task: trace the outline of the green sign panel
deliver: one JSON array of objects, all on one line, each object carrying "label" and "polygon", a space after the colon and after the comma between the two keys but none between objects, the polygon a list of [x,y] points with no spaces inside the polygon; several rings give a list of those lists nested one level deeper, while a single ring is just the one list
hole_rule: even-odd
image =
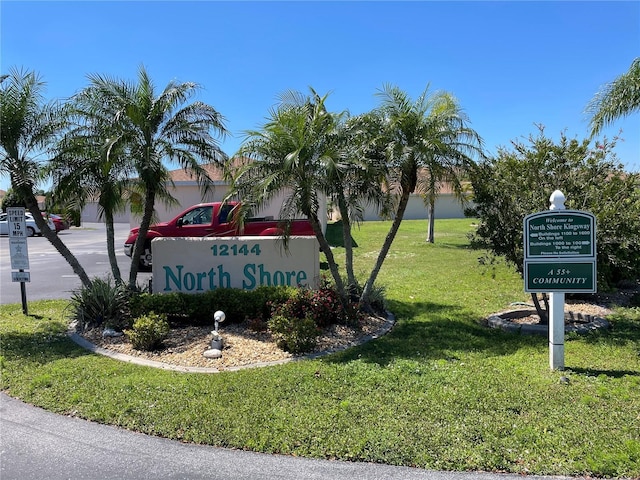
[{"label": "green sign panel", "polygon": [[558,292],[595,293],[597,289],[596,264],[596,231],[595,218],[591,213],[572,210],[549,210],[526,216],[524,220],[524,272],[526,292]]},{"label": "green sign panel", "polygon": [[567,210],[549,211],[528,215],[524,221],[525,259],[544,258],[589,257],[595,258],[596,253],[595,228],[595,218],[591,213]]},{"label": "green sign panel", "polygon": [[595,293],[597,289],[595,261],[577,262],[565,262],[552,261],[548,262],[525,262],[525,292],[552,292]]}]

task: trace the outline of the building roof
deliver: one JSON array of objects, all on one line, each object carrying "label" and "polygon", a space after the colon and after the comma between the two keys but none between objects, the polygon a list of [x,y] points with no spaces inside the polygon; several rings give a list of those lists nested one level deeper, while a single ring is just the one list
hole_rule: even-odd
[{"label": "building roof", "polygon": [[[213,182],[225,182],[224,173],[224,167],[216,163],[210,163],[201,165],[205,170]],[[173,182],[195,182],[196,178],[184,169],[170,170],[170,177]],[[247,159],[238,157],[234,157],[229,164],[229,168],[234,169],[245,163]]]},{"label": "building roof", "polygon": [[[195,177],[184,169],[170,170],[170,178],[175,182],[187,182],[196,181]],[[202,166],[213,181],[221,181],[224,179],[223,170],[220,166],[212,164],[207,164]]]}]

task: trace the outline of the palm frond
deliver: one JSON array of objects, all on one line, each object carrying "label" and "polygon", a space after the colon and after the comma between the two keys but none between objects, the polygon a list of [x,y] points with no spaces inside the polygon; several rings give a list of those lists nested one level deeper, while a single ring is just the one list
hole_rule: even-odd
[{"label": "palm frond", "polygon": [[613,81],[607,84],[599,90],[587,106],[586,111],[591,117],[590,123],[591,133],[592,137],[598,135],[604,127],[613,123],[616,119],[621,118],[640,111],[640,57],[634,59],[628,71],[618,77]]}]

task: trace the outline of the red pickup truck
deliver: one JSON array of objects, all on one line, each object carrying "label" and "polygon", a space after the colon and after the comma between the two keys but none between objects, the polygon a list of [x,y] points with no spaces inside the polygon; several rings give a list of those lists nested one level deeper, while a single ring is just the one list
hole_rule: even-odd
[{"label": "red pickup truck", "polygon": [[[214,237],[235,236],[239,235],[254,236],[281,235],[282,229],[279,225],[281,221],[270,217],[255,217],[246,219],[241,233],[233,219],[233,210],[239,202],[214,202],[195,205],[190,207],[168,222],[151,225],[147,234],[144,251],[140,261],[140,267],[146,269],[150,267],[152,262],[151,239],[165,237]],[[307,220],[292,220],[290,235],[303,236],[314,235],[311,223]],[[138,235],[139,228],[134,228],[130,232],[124,246],[124,251],[127,256],[131,257],[134,245]]]}]

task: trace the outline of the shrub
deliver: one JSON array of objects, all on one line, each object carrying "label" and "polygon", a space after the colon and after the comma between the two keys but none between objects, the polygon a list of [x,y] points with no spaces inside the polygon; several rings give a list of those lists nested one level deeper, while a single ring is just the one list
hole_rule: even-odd
[{"label": "shrub", "polygon": [[[374,313],[385,315],[387,309],[386,298],[386,288],[384,285],[380,285],[376,283],[373,286],[369,296],[369,305]],[[358,308],[358,302],[363,290],[362,286],[356,284],[354,285],[349,285],[349,288],[351,303],[347,308],[357,312]]]},{"label": "shrub", "polygon": [[540,135],[529,137],[529,144],[513,141],[513,150],[500,149],[496,157],[487,159],[470,171],[470,178],[474,193],[474,207],[465,212],[470,216],[477,217],[480,222],[476,231],[471,237],[473,246],[487,249],[494,255],[503,257],[523,274],[523,219],[528,214],[549,209],[549,196],[559,188],[567,198],[566,208],[590,211],[595,215],[597,227],[597,267],[599,288],[607,290],[623,279],[636,280],[640,274],[640,174],[625,171],[613,152],[615,141],[597,141],[593,147],[588,140],[569,139],[563,132],[558,142],[548,138],[540,126]]},{"label": "shrub", "polygon": [[272,304],[281,304],[293,295],[296,289],[289,287],[268,287],[264,286],[251,291],[229,288],[217,289],[199,294],[192,294],[176,292],[165,294],[140,294],[131,299],[131,317],[141,316],[151,311],[165,314],[170,322],[194,325],[205,325],[213,323],[213,313],[217,310],[225,311],[227,323],[239,323],[246,319],[261,318],[269,318]]},{"label": "shrub", "polygon": [[165,314],[157,314],[150,312],[149,314],[136,318],[131,329],[125,331],[133,347],[138,350],[152,350],[158,348],[167,337],[170,331],[170,327]]},{"label": "shrub", "polygon": [[304,287],[295,291],[293,295],[283,303],[274,305],[272,309],[272,316],[283,316],[289,318],[297,318],[301,319],[307,317],[311,318],[319,328],[324,328],[334,323],[338,323],[342,316],[342,306],[335,292],[328,290],[323,290],[313,291]]},{"label": "shrub", "polygon": [[282,315],[274,315],[268,322],[269,328],[278,347],[293,354],[298,354],[310,351],[317,345],[317,338],[320,332],[313,318],[306,316],[302,318],[289,317]]},{"label": "shrub", "polygon": [[90,287],[83,287],[73,292],[70,299],[71,319],[77,322],[77,329],[84,330],[100,326],[121,330],[129,325],[130,318],[129,311],[129,293],[125,284],[115,285],[109,276],[106,280],[94,278]]}]

